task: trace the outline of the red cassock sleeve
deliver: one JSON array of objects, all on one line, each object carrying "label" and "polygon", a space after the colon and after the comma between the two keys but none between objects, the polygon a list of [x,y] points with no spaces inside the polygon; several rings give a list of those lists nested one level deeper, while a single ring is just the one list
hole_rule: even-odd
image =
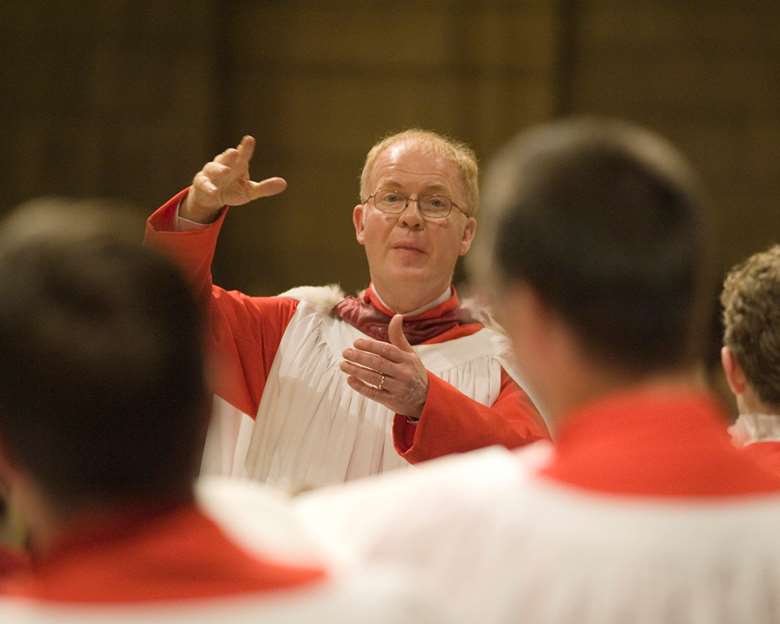
[{"label": "red cassock sleeve", "polygon": [[514,448],[550,437],[540,415],[526,393],[502,369],[500,394],[491,406],[486,406],[468,397],[446,382],[429,372],[429,393],[420,420],[411,424],[404,416],[395,415],[393,430],[395,448],[402,457],[411,463],[415,463],[452,453],[463,452],[496,444]]},{"label": "red cassock sleeve", "polygon": [[189,190],[185,189],[169,200],[148,218],[144,242],[171,257],[183,269],[207,315],[207,345],[211,361],[212,383],[214,392],[238,409],[254,418],[256,414],[267,378],[284,332],[297,307],[297,300],[285,297],[252,297],[236,291],[228,291],[213,285],[211,267],[220,230],[228,210],[227,207],[215,222],[202,229],[186,232],[175,232],[176,209]]}]

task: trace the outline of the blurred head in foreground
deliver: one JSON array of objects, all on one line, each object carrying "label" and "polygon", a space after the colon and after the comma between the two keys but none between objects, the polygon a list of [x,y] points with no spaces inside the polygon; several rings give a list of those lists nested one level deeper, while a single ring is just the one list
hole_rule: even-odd
[{"label": "blurred head in foreground", "polygon": [[15,502],[28,523],[33,543],[49,541],[59,526],[82,513],[119,506],[189,499],[200,456],[207,415],[199,315],[188,287],[176,269],[154,252],[126,240],[91,214],[75,209],[64,216],[62,204],[53,204],[49,213],[44,205],[14,213],[0,228],[0,408],[0,478],[9,485]]},{"label": "blurred head in foreground", "polygon": [[[389,624],[427,621],[427,606],[403,577],[366,573],[330,580],[289,509],[275,497],[237,480],[216,482],[195,500],[193,482],[200,463],[211,402],[204,383],[201,319],[189,286],[174,266],[150,249],[121,239],[87,214],[83,223],[77,214],[47,218],[37,209],[33,219],[25,211],[0,230],[0,376],[0,478],[10,486],[13,500],[29,524],[35,565],[0,578],[0,622],[224,622],[227,615],[233,622],[373,622]],[[240,527],[247,512],[253,519]]]},{"label": "blurred head in foreground", "polygon": [[470,267],[478,283],[488,286],[495,299],[500,318],[512,340],[526,381],[552,416],[620,386],[673,382],[688,377],[701,357],[705,342],[712,275],[709,225],[697,181],[684,159],[670,144],[650,132],[627,123],[595,119],[574,119],[538,127],[515,138],[494,160],[487,173],[483,197],[483,229]]}]

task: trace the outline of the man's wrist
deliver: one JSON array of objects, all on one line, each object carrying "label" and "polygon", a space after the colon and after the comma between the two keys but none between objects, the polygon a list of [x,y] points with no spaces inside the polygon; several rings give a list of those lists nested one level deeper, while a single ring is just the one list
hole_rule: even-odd
[{"label": "man's wrist", "polygon": [[425,405],[425,400],[419,405],[418,409],[411,413],[402,415],[406,418],[408,423],[412,424],[416,424],[420,421]]},{"label": "man's wrist", "polygon": [[174,216],[174,229],[178,232],[190,232],[203,230],[209,226],[209,224],[205,224],[188,219],[181,215],[181,206],[183,202],[178,203]]},{"label": "man's wrist", "polygon": [[425,370],[425,376],[420,379],[420,387],[417,391],[417,396],[422,398],[414,410],[409,413],[403,415],[407,420],[408,423],[415,424],[419,422],[424,411],[428,399],[430,384],[428,377],[429,373]]},{"label": "man's wrist", "polygon": [[183,219],[189,222],[204,225],[208,225],[214,222],[218,217],[221,212],[222,207],[215,208],[205,207],[195,203],[192,198],[193,194],[191,188],[190,191],[180,204],[179,209],[179,218]]}]

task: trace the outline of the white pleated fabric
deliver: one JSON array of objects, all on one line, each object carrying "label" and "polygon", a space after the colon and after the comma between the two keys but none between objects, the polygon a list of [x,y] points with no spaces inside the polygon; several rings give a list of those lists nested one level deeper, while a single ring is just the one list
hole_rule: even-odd
[{"label": "white pleated fabric", "polygon": [[[339,367],[343,350],[365,335],[356,328],[325,312],[316,301],[301,300],[281,342],[264,390],[256,419],[251,419],[220,399],[215,400],[214,420],[209,434],[203,466],[203,473],[245,477],[265,482],[288,492],[296,492],[377,474],[407,465],[394,449],[392,435],[393,413],[385,407],[358,394],[346,384],[346,377]],[[507,343],[505,336],[486,328],[472,335],[438,344],[414,346],[426,368],[471,398],[485,405],[491,405],[499,395],[502,365],[506,368]]]},{"label": "white pleated fabric", "polygon": [[780,496],[712,499],[708,502],[603,495],[565,486],[536,476],[536,468],[544,461],[544,442],[516,452],[493,448],[436,460],[413,472],[395,473],[339,488],[326,488],[300,497],[296,502],[301,521],[328,549],[337,565],[391,566],[405,568],[427,595],[456,614],[454,622],[489,624],[528,622],[536,624],[767,624],[780,622]]}]

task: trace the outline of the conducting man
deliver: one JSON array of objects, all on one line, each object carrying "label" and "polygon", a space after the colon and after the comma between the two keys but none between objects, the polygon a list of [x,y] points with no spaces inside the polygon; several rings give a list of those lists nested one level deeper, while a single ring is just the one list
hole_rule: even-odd
[{"label": "conducting man", "polygon": [[175,256],[191,277],[199,297],[209,309],[211,350],[219,357],[216,394],[236,410],[219,401],[204,460],[205,470],[251,477],[293,491],[371,475],[412,462],[494,444],[516,447],[546,437],[545,426],[525,393],[510,376],[509,352],[502,334],[484,326],[478,316],[461,305],[451,282],[457,259],[468,252],[476,231],[478,203],[477,166],[472,150],[431,131],[411,130],[383,139],[369,151],[361,177],[359,202],[352,211],[356,239],[365,249],[372,283],[359,297],[346,297],[335,288],[299,288],[278,297],[251,297],[212,286],[210,267],[219,231],[230,207],[283,191],[287,182],[277,177],[254,183],[248,173],[256,141],[247,135],[236,148],[221,153],[195,176],[191,187],[171,199],[148,219],[147,242]]}]

